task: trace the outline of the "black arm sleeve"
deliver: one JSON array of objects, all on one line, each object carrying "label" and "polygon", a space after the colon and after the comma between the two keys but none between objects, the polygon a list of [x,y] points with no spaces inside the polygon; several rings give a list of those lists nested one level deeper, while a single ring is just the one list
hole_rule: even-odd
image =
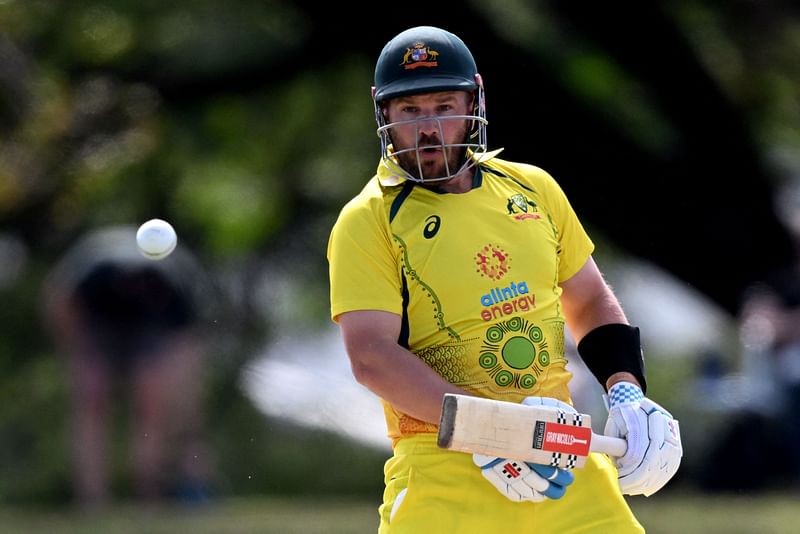
[{"label": "black arm sleeve", "polygon": [[577,349],[585,364],[605,389],[607,379],[612,375],[619,372],[628,372],[634,375],[641,385],[642,389],[646,394],[646,385],[643,354],[641,347],[639,329],[625,324],[605,324],[594,329],[584,336],[578,344]]}]

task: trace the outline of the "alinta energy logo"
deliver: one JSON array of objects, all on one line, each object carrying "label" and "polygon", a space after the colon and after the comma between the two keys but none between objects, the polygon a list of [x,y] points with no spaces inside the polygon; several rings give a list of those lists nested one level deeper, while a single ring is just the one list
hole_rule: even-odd
[{"label": "alinta energy logo", "polygon": [[[526,312],[536,307],[535,295],[530,293],[526,281],[512,281],[506,285],[490,288],[488,292],[480,297],[482,309],[481,318],[485,321],[496,320],[514,314]],[[483,277],[496,281],[502,280],[511,269],[511,257],[501,246],[494,244],[487,244],[475,254],[476,271]]]}]

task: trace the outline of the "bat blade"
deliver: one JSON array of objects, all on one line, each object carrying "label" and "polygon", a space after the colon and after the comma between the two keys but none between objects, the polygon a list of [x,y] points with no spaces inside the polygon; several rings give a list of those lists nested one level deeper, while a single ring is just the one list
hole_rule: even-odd
[{"label": "bat blade", "polygon": [[615,456],[623,456],[627,447],[625,440],[594,434],[591,429],[591,417],[586,414],[578,414],[508,402],[456,394],[445,394],[438,436],[438,447],[464,452],[476,453],[544,464],[562,468],[581,468],[590,452],[602,452]]}]

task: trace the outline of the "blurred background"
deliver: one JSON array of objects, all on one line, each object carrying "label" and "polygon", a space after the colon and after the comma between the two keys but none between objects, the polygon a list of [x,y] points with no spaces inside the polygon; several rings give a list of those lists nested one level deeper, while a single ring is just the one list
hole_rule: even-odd
[{"label": "blurred background", "polygon": [[[370,529],[382,487],[382,464],[388,451],[379,401],[352,380],[338,334],[329,317],[326,239],[339,210],[374,173],[380,153],[370,94],[375,59],[387,40],[410,25],[438,25],[461,36],[472,51],[486,84],[489,148],[506,148],[503,157],[542,166],[557,178],[598,246],[596,258],[642,334],[652,396],[680,418],[686,451],[682,469],[664,493],[675,495],[794,495],[800,481],[799,414],[800,248],[800,8],[785,0],[586,3],[529,0],[438,2],[429,5],[250,0],[0,0],[0,506],[9,510],[43,506],[63,509],[79,502],[74,469],[77,429],[76,379],[104,391],[127,372],[80,378],[54,326],[47,294],[57,266],[84,237],[104,228],[134,228],[157,217],[171,221],[179,236],[179,249],[192,256],[202,272],[193,304],[201,352],[192,368],[202,367],[193,387],[195,431],[202,444],[176,460],[202,469],[163,469],[160,495],[185,504],[214,504],[238,498],[350,498],[365,504]],[[108,499],[126,501],[140,496],[134,428],[138,414],[130,384],[113,394],[109,411],[99,416],[111,437],[105,448]],[[601,390],[574,359],[576,402],[603,424]],[[733,467],[745,457],[752,467],[746,476]],[[100,400],[82,399],[97,411]]]}]

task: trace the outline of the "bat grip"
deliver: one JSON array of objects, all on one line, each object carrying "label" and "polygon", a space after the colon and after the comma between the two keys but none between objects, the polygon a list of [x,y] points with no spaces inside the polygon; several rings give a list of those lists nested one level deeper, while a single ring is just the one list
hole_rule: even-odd
[{"label": "bat grip", "polygon": [[592,437],[591,448],[594,451],[604,453],[614,457],[623,457],[627,450],[627,441],[623,439],[597,434]]}]

